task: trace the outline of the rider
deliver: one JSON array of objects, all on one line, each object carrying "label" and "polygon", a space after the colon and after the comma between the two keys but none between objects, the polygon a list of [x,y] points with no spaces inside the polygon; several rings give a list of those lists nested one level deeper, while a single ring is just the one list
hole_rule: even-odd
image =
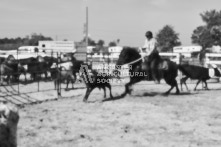
[{"label": "rider", "polygon": [[141,54],[143,62],[142,65],[142,69],[145,70],[150,77],[146,77],[149,81],[151,78],[150,65],[150,61],[148,61],[148,57],[153,51],[157,51],[157,42],[155,38],[153,38],[153,35],[151,31],[147,31],[145,34],[146,38],[143,48],[141,48]]}]

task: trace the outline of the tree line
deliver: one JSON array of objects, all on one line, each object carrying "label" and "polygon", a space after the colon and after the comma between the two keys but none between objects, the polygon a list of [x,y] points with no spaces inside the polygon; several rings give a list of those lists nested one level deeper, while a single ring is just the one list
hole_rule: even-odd
[{"label": "tree line", "polygon": [[38,41],[43,40],[54,40],[50,37],[45,37],[44,35],[35,33],[30,34],[32,35],[27,35],[27,36],[23,38],[19,37],[15,38],[4,38],[0,39],[0,49],[3,50],[9,50],[16,49],[21,46],[27,45],[28,46],[38,46]]}]

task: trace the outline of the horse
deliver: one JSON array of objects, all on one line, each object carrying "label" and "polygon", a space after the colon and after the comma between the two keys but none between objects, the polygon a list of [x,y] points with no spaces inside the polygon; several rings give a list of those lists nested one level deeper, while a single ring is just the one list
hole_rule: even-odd
[{"label": "horse", "polygon": [[[125,92],[121,95],[124,96],[127,94],[131,94],[132,89],[130,87],[134,84],[143,80],[147,80],[145,76],[148,74],[152,76],[152,77],[155,81],[159,81],[163,78],[169,86],[170,84],[171,88],[167,91],[166,90],[165,95],[168,95],[173,88],[176,87],[176,94],[179,94],[179,90],[178,85],[176,79],[178,71],[178,68],[176,64],[168,59],[162,59],[159,54],[158,52],[152,52],[148,59],[150,63],[150,68],[151,74],[144,71],[142,67],[143,65],[141,56],[136,48],[128,47],[124,47],[120,53],[119,58],[116,64],[115,69],[115,76],[119,71],[119,67],[120,69],[122,65],[129,64],[130,66],[129,70],[130,76],[130,80],[125,86]],[[148,79],[151,80],[153,79]]]},{"label": "horse", "polygon": [[55,61],[56,63],[56,59],[52,57],[46,57],[48,56],[44,57],[38,56],[37,58],[33,58],[33,57],[23,60],[23,64],[26,64],[27,66],[27,72],[31,74],[31,76],[35,82],[37,75],[45,74],[45,78],[46,80],[48,76],[47,72],[51,69],[50,68]]},{"label": "horse", "polygon": [[69,82],[73,83],[72,84],[72,90],[74,87],[73,85],[76,80],[76,77],[73,75],[72,70],[62,70],[61,68],[61,70],[57,68],[55,68],[51,70],[51,75],[53,80],[54,78],[54,83],[55,89],[58,87],[61,82],[62,81],[66,80],[66,91],[68,88]]},{"label": "horse", "polygon": [[66,80],[66,89],[67,91],[68,87],[70,81],[72,84],[72,89],[74,88],[73,84],[74,84],[77,78],[77,73],[79,73],[80,68],[83,63],[85,62],[77,60],[72,59],[74,60],[71,60],[71,62],[67,61],[69,62],[60,63],[57,68],[57,66],[56,64],[52,65],[52,67],[50,71],[51,71],[51,75],[52,79],[54,79],[55,90],[59,85],[59,83],[60,83],[65,80]]}]

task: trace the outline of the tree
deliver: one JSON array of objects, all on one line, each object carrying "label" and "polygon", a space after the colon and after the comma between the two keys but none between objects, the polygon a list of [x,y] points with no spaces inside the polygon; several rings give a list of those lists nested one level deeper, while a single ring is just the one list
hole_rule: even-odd
[{"label": "tree", "polygon": [[120,42],[120,39],[115,40],[117,41],[113,41],[109,42],[108,46],[110,47],[114,46],[118,46]]},{"label": "tree", "polygon": [[[96,44],[94,40],[89,37],[88,38],[88,46],[96,46]],[[86,38],[85,36],[81,42],[83,42],[81,43],[86,42]]]},{"label": "tree", "polygon": [[206,26],[200,26],[196,28],[193,32],[191,39],[192,39],[192,43],[198,44],[202,46],[203,48],[204,49],[208,47],[212,46],[213,42],[213,40],[212,36]]},{"label": "tree", "polygon": [[202,21],[206,24],[203,26],[198,26],[193,32],[191,39],[192,39],[192,43],[195,43],[200,45],[205,49],[212,46],[214,44],[221,45],[221,11],[211,10],[212,11],[207,11],[203,13],[200,14]]},{"label": "tree", "polygon": [[100,40],[102,39],[98,40],[97,44],[98,46],[103,47],[105,43],[104,40]]},{"label": "tree", "polygon": [[46,37],[41,34],[38,35],[37,33],[32,33],[30,38],[28,42],[28,46],[29,45],[37,46],[39,41],[48,40],[52,40],[52,38],[48,37]]},{"label": "tree", "polygon": [[27,36],[23,38],[19,37],[15,38],[6,38],[0,39],[0,48],[3,50],[7,50],[16,49],[21,46],[24,45],[38,45],[38,41],[43,40],[52,40],[52,38],[50,37],[46,37],[41,34],[38,35],[37,33],[32,33],[29,37],[27,34]]},{"label": "tree", "polygon": [[165,25],[157,34],[156,37],[157,43],[158,41],[158,46],[160,51],[165,52],[172,51],[173,47],[176,46],[181,45],[181,42],[179,40],[179,34],[174,31],[173,27],[169,25]]},{"label": "tree", "polygon": [[117,46],[117,43],[115,41],[111,41],[108,46],[110,47]]}]

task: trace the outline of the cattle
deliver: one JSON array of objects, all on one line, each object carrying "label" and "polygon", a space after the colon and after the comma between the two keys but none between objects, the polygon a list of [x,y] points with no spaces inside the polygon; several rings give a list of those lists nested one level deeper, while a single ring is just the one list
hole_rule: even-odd
[{"label": "cattle", "polygon": [[2,76],[6,76],[7,77],[6,80],[8,84],[11,82],[12,78],[14,78],[14,80],[18,81],[21,74],[23,73],[25,76],[25,80],[26,78],[26,73],[24,68],[17,60],[13,59],[8,60],[8,59],[6,60],[2,63],[0,64],[0,68],[1,82],[2,80]]},{"label": "cattle", "polygon": [[212,67],[214,68],[207,68],[193,65],[185,64],[181,64],[183,65],[178,65],[178,69],[186,76],[184,77],[180,80],[181,88],[182,91],[182,84],[185,84],[187,91],[188,89],[188,88],[186,84],[186,81],[189,77],[190,79],[194,79],[198,80],[194,89],[195,91],[198,85],[201,81],[205,83],[205,88],[208,90],[207,82],[206,81],[215,76],[220,78],[221,74],[217,67],[215,66]]},{"label": "cattle", "polygon": [[92,69],[90,73],[90,68],[89,70],[88,65],[84,64],[85,65],[82,65],[80,70],[81,72],[81,76],[83,79],[86,85],[87,90],[86,91],[85,98],[84,96],[83,102],[87,102],[87,100],[91,92],[96,88],[103,89],[104,91],[104,98],[106,98],[106,86],[109,89],[110,93],[110,97],[113,98],[111,90],[110,79],[111,76],[105,73],[98,73],[97,71],[93,70]]},{"label": "cattle", "polygon": [[45,75],[45,79],[49,78],[48,77],[48,73],[47,73],[50,69],[50,68],[55,61],[56,63],[56,59],[52,57],[42,57],[38,56],[40,57],[34,58],[33,57],[29,58],[20,60],[20,63],[23,65],[27,66],[27,73],[29,73],[30,74],[33,81],[35,81],[36,80],[38,75],[44,74]]}]

